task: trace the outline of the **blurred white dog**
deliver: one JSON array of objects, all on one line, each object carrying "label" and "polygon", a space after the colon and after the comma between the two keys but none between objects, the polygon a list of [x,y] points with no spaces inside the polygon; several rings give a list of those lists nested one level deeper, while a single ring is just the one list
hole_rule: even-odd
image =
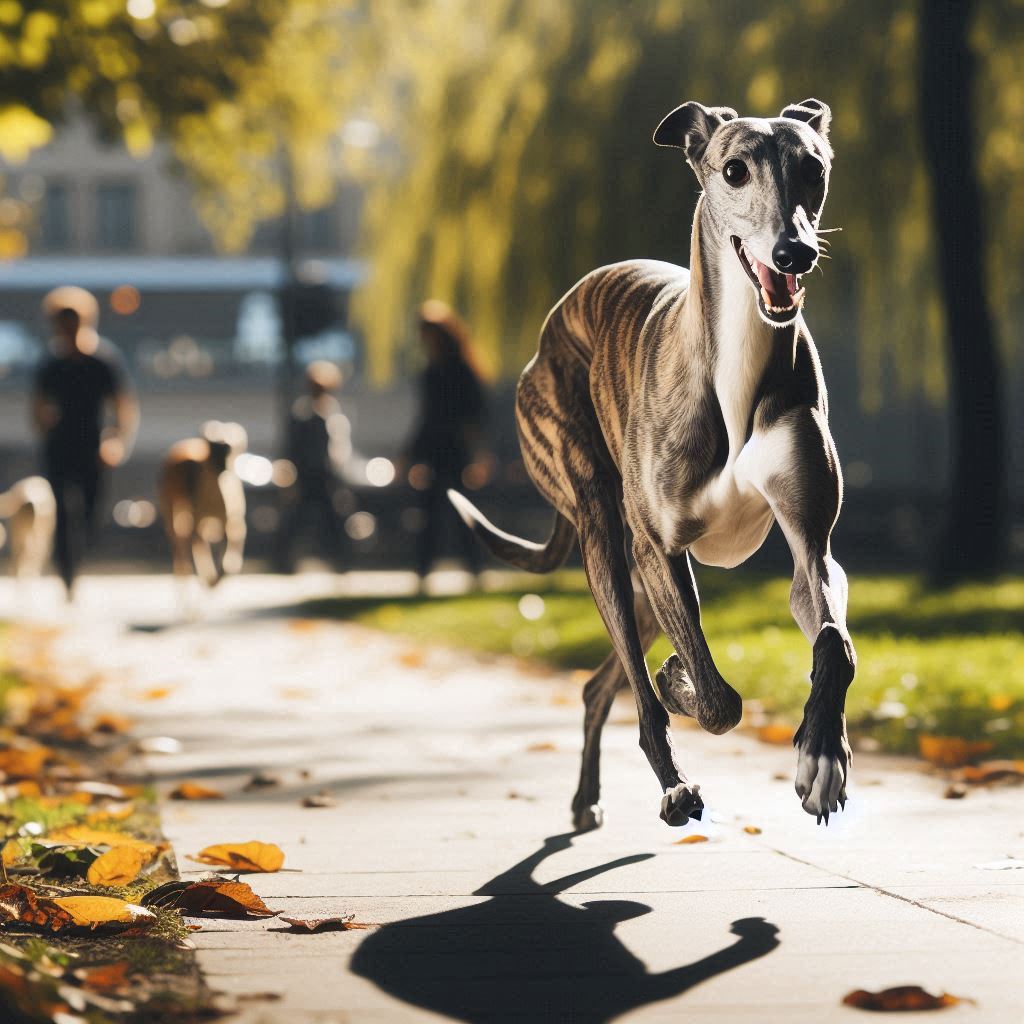
[{"label": "blurred white dog", "polygon": [[[0,495],[0,519],[7,521],[11,572],[17,579],[41,576],[51,550],[56,522],[56,503],[50,484],[43,477],[33,476],[19,481]],[[0,544],[3,540],[4,528],[0,525]]]},{"label": "blurred white dog", "polygon": [[[172,544],[175,576],[187,577],[193,572],[209,586],[215,586],[225,574],[241,572],[246,531],[244,488],[234,469],[234,459],[247,448],[247,434],[239,424],[210,421],[203,425],[200,437],[179,441],[169,449],[162,468],[158,489],[160,510],[166,532]],[[218,564],[214,549],[224,542],[223,555]]]}]

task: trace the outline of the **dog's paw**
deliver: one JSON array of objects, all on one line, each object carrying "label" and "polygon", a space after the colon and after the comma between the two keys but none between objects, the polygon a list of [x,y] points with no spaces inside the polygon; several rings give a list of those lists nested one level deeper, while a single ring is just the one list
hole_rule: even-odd
[{"label": "dog's paw", "polygon": [[827,826],[830,813],[834,813],[846,804],[846,784],[849,761],[848,747],[835,757],[825,754],[815,756],[801,747],[799,751],[795,787],[805,811],[816,817],[819,825],[823,819]]},{"label": "dog's paw", "polygon": [[700,795],[700,785],[689,783],[681,783],[673,788],[667,789],[662,799],[660,815],[661,819],[671,826],[683,826],[690,819],[700,820],[704,809],[704,805]]},{"label": "dog's paw", "polygon": [[575,832],[585,832],[595,830],[603,826],[604,820],[604,814],[600,805],[596,803],[583,807],[573,809],[573,824]]},{"label": "dog's paw", "polygon": [[223,570],[225,575],[236,575],[241,572],[243,564],[243,557],[241,553],[233,550],[225,552],[223,559]]}]

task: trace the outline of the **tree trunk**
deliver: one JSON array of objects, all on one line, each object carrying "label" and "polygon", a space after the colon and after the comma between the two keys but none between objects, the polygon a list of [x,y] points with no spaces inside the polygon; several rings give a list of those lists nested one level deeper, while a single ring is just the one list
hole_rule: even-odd
[{"label": "tree trunk", "polygon": [[1008,526],[1008,501],[1004,407],[999,359],[986,294],[981,196],[975,168],[976,149],[972,131],[973,63],[968,37],[975,0],[925,0],[921,5],[920,92],[924,147],[931,175],[938,261],[947,332],[951,426],[951,465],[947,523],[932,564],[933,576],[941,583],[993,575],[1003,568]]}]

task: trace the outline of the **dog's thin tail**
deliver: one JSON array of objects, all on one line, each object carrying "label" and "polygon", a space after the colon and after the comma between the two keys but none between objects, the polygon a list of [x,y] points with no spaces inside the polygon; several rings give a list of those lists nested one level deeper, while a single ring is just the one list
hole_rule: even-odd
[{"label": "dog's thin tail", "polygon": [[571,551],[576,538],[576,530],[571,521],[556,511],[556,519],[550,536],[546,542],[541,544],[511,535],[496,527],[461,493],[451,489],[446,493],[462,519],[486,548],[499,559],[521,570],[536,573],[548,573],[560,567],[565,561]]}]

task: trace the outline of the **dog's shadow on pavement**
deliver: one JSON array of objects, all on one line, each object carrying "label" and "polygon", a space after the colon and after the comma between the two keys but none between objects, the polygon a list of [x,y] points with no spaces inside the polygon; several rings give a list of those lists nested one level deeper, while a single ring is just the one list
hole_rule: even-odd
[{"label": "dog's shadow on pavement", "polygon": [[652,975],[614,934],[617,923],[651,912],[651,907],[632,901],[602,900],[575,906],[557,899],[557,894],[612,869],[647,860],[654,854],[639,854],[614,860],[543,884],[533,880],[533,872],[548,857],[571,846],[574,833],[546,838],[541,848],[483,886],[476,894],[492,897],[477,905],[394,922],[367,936],[354,955],[350,969],[395,998],[458,1020],[479,1022],[499,1020],[605,1022],[644,1005],[679,995],[701,982],[766,955],[779,945],[776,926],[759,917],[733,921],[730,930],[736,939],[717,952],[695,962]]}]

